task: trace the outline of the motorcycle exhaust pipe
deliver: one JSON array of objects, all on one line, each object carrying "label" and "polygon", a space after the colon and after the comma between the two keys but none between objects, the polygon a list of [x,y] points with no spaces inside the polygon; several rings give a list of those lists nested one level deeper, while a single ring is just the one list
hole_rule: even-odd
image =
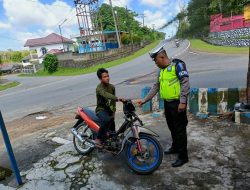
[{"label": "motorcycle exhaust pipe", "polygon": [[83,144],[84,140],[81,136],[74,127],[73,129],[72,127],[71,132],[78,140],[80,140]]}]

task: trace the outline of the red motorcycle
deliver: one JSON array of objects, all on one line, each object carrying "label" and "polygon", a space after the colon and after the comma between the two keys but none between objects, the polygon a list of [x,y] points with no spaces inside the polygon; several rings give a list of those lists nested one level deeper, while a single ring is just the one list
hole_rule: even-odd
[{"label": "red motorcycle", "polygon": [[[118,155],[123,152],[125,153],[125,157],[128,165],[132,170],[138,174],[150,174],[154,172],[160,165],[162,161],[163,155],[162,147],[159,142],[155,137],[159,137],[156,133],[146,128],[142,127],[143,123],[140,119],[135,112],[135,108],[132,102],[130,100],[123,103],[123,110],[125,117],[124,116],[125,121],[117,131],[108,131],[106,135],[106,140],[102,149],[101,150],[111,153],[114,155]],[[83,155],[87,155],[95,149],[95,139],[100,128],[98,124],[99,120],[94,111],[87,108],[78,107],[77,112],[76,118],[78,120],[71,130],[73,136],[73,140],[74,146],[78,153]]]}]

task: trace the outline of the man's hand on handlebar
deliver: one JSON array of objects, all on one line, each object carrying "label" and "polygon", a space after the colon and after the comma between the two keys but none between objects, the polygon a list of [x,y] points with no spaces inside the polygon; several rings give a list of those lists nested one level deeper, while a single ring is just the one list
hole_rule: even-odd
[{"label": "man's hand on handlebar", "polygon": [[138,106],[142,106],[145,102],[143,99],[139,99],[135,101]]},{"label": "man's hand on handlebar", "polygon": [[124,98],[118,98],[118,101],[125,103],[127,100]]}]

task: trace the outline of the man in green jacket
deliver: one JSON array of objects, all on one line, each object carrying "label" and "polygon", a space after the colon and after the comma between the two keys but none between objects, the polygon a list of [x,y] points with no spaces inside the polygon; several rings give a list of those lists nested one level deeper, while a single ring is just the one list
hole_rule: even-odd
[{"label": "man in green jacket", "polygon": [[102,143],[105,141],[106,137],[105,135],[108,129],[108,128],[113,131],[115,131],[115,126],[114,117],[116,109],[116,102],[119,101],[123,101],[123,99],[121,98],[117,98],[115,94],[115,86],[109,83],[110,79],[109,74],[107,70],[103,68],[99,68],[97,72],[97,77],[99,78],[100,82],[97,87],[96,90],[97,105],[96,110],[96,114],[97,116],[100,120],[100,129],[98,133],[97,137],[95,141],[96,142],[96,146],[100,148],[102,147]]},{"label": "man in green jacket", "polygon": [[178,59],[169,59],[163,45],[155,51],[150,54],[151,58],[155,61],[156,65],[160,68],[160,72],[154,85],[147,96],[143,100],[139,100],[136,102],[140,105],[145,103],[151,99],[159,92],[161,97],[164,101],[164,107],[166,120],[171,133],[172,139],[172,147],[164,152],[166,154],[171,154],[178,153],[178,159],[173,162],[172,165],[174,167],[178,167],[188,162],[187,141],[187,137],[186,128],[188,121],[186,112],[187,102],[187,97],[189,93],[190,84],[189,83],[189,76],[185,64],[182,60]]}]

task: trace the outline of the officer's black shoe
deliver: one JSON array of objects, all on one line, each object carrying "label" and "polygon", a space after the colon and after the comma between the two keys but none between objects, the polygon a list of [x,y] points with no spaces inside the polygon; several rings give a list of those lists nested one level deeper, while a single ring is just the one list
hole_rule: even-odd
[{"label": "officer's black shoe", "polygon": [[164,154],[168,155],[171,154],[177,154],[178,152],[178,151],[174,149],[172,147],[170,148],[169,149],[164,151]]},{"label": "officer's black shoe", "polygon": [[184,159],[180,159],[180,158],[176,160],[172,163],[172,167],[179,167],[183,165],[189,161],[188,158]]}]

